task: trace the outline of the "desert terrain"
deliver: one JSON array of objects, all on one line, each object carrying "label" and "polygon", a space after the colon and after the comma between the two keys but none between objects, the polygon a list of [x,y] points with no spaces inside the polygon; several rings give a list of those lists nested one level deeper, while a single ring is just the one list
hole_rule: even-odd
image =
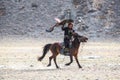
[{"label": "desert terrain", "polygon": [[[0,0],[0,80],[120,80],[120,0]],[[66,19],[73,18],[74,22],[74,30],[81,35],[87,36],[89,39],[87,43],[81,45],[79,49],[79,53],[78,58],[81,65],[83,69],[79,69],[75,61],[69,66],[64,65],[69,62],[69,58],[62,55],[57,56],[57,62],[60,68],[61,69],[57,69],[52,61],[52,66],[46,67],[48,63],[49,57],[52,54],[49,51],[41,63],[36,59],[42,55],[42,50],[45,44],[50,43],[59,42],[63,41],[63,32],[60,27],[54,29],[54,31],[50,33],[46,33],[46,29],[48,29],[57,22],[53,19],[56,17],[61,19]],[[68,13],[69,10],[69,15]]]},{"label": "desert terrain", "polygon": [[18,40],[10,39],[12,40],[6,39],[4,39],[0,41],[0,80],[120,80],[120,44],[119,42],[99,41],[88,41],[87,43],[83,44],[81,44],[79,51],[79,56],[78,54],[79,61],[83,68],[81,69],[79,69],[74,59],[73,63],[69,66],[65,66],[65,63],[69,62],[69,57],[61,55],[60,54],[57,58],[57,62],[60,67],[60,69],[56,69],[56,68],[53,62],[51,67],[46,67],[48,63],[48,59],[51,54],[50,50],[47,55],[45,57],[42,62],[38,62],[37,59],[38,57],[42,55],[42,50],[44,45],[48,43],[52,43],[56,41],[57,40],[53,40],[50,38],[46,39],[35,40],[31,39]]}]

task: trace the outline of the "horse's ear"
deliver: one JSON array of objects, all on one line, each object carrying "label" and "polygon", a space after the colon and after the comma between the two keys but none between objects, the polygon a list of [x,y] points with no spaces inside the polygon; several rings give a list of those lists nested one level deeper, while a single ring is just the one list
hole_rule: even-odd
[{"label": "horse's ear", "polygon": [[79,35],[79,37],[84,37],[80,35]]},{"label": "horse's ear", "polygon": [[78,36],[78,33],[74,33],[74,36]]}]

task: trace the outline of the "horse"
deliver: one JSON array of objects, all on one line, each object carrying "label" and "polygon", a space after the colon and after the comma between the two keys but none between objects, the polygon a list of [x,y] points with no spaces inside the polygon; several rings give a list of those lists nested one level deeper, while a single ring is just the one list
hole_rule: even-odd
[{"label": "horse", "polygon": [[[78,53],[81,41],[82,42],[87,42],[88,38],[84,36],[79,35],[79,34],[76,33],[73,35],[74,39],[72,42],[72,46],[69,50],[69,52],[70,62],[65,64],[66,66],[70,65],[73,61],[73,55],[75,59],[79,68],[83,68],[82,67],[79,62],[78,59]],[[56,43],[58,42],[51,44],[46,44],[43,49],[43,53],[41,57],[38,57],[38,61],[42,61],[45,56],[49,50],[53,53],[52,54],[49,58],[49,64],[46,66],[51,66],[51,60],[53,59],[57,69],[58,68],[60,67],[57,65],[56,59],[58,55],[58,53],[59,55],[62,48],[63,47],[59,44],[61,43]]]}]

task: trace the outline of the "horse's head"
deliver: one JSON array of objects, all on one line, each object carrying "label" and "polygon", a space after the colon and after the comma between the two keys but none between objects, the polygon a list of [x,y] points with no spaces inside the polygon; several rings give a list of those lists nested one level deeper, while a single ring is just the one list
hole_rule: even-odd
[{"label": "horse's head", "polygon": [[88,38],[84,36],[79,35],[79,34],[76,33],[72,36],[74,36],[74,39],[76,39],[80,42],[87,42]]},{"label": "horse's head", "polygon": [[88,38],[84,36],[79,36],[79,41],[82,42],[87,42]]}]

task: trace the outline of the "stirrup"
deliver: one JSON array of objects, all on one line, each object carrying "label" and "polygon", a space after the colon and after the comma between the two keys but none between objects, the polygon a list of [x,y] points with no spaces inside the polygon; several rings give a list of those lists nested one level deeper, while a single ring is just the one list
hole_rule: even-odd
[{"label": "stirrup", "polygon": [[64,48],[64,53],[69,53],[69,48]]},{"label": "stirrup", "polygon": [[64,54],[65,56],[69,56],[70,54],[69,48],[64,48]]}]

